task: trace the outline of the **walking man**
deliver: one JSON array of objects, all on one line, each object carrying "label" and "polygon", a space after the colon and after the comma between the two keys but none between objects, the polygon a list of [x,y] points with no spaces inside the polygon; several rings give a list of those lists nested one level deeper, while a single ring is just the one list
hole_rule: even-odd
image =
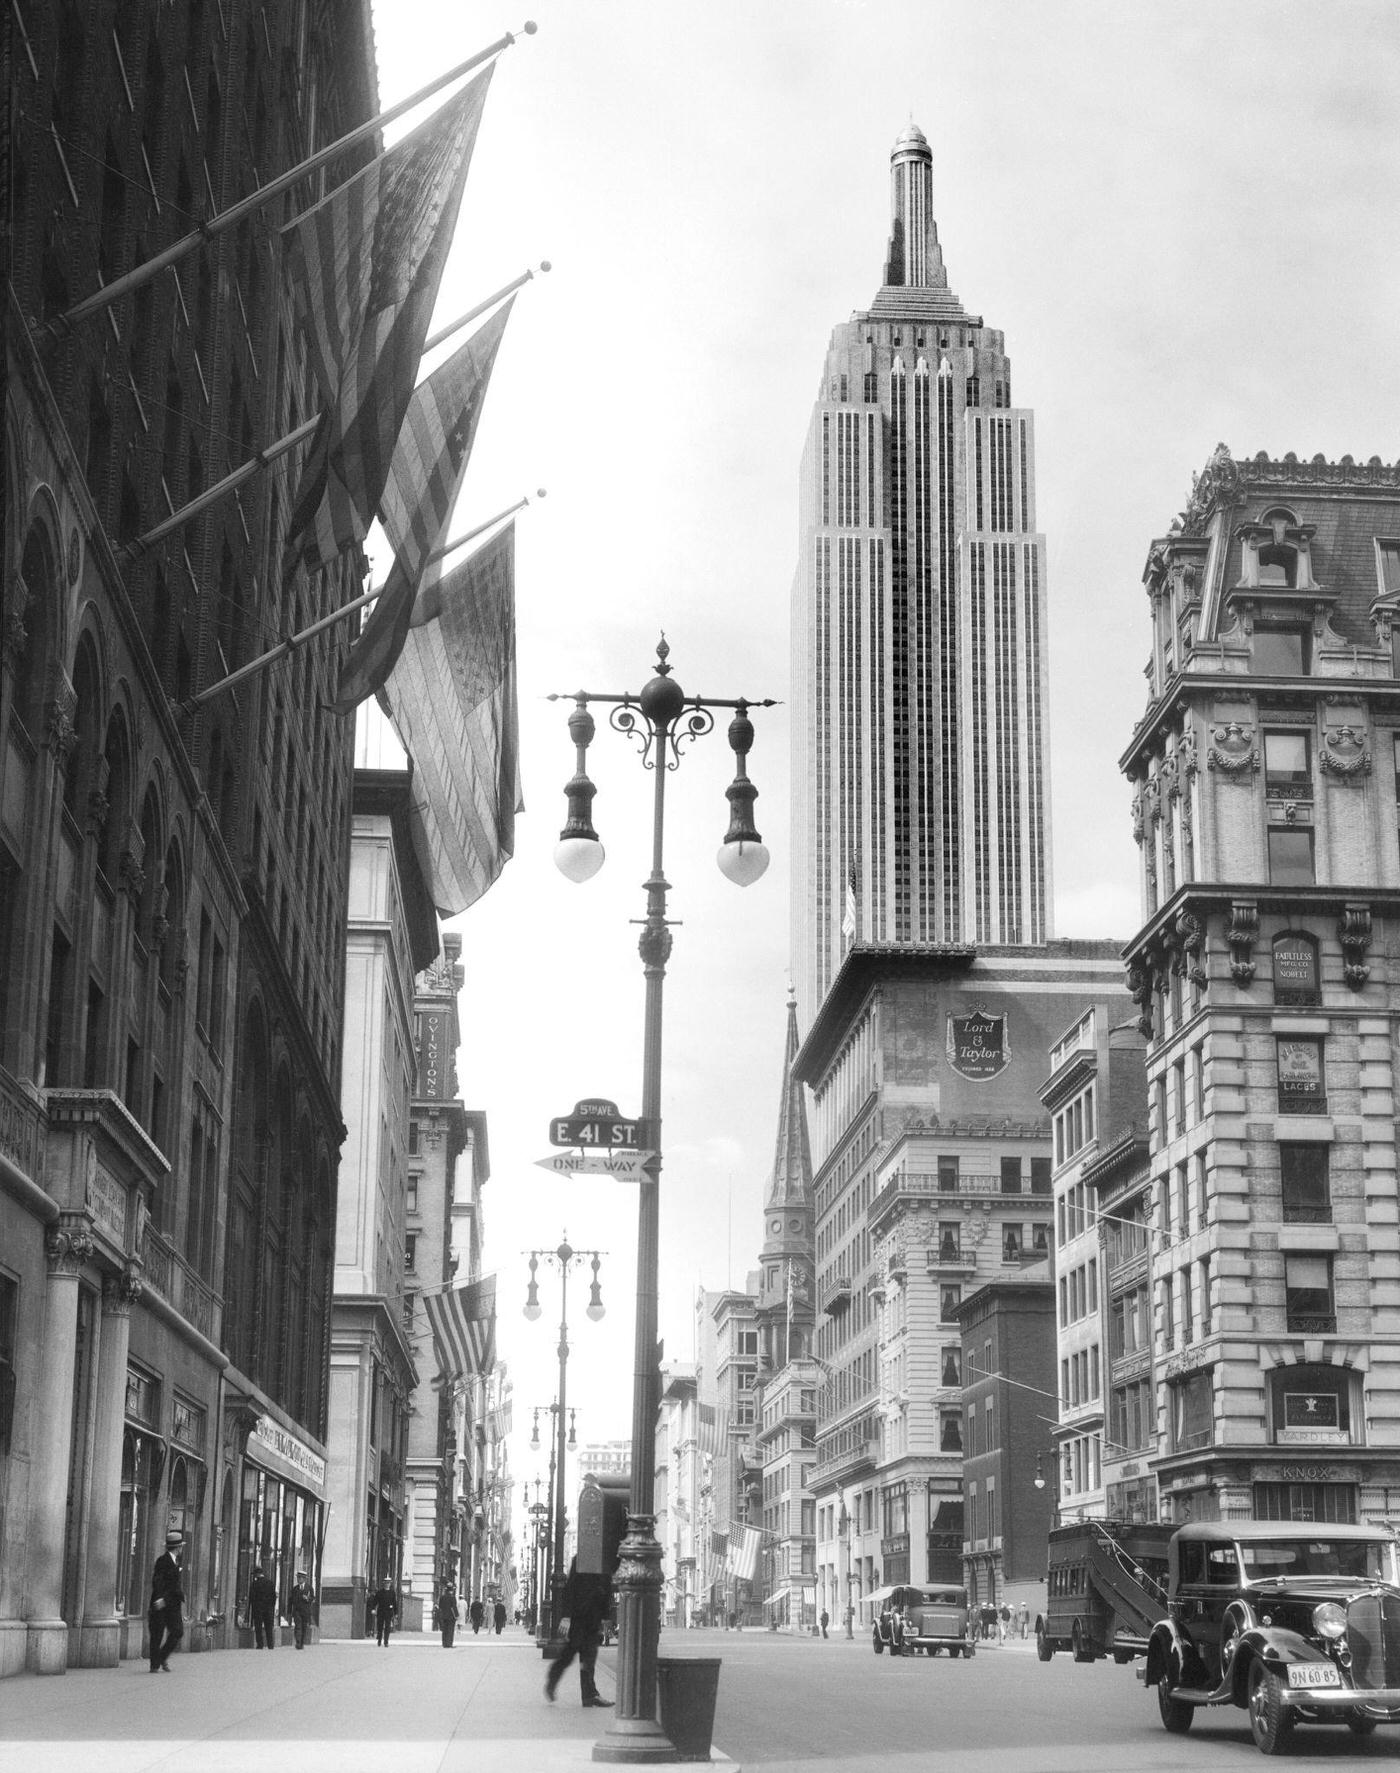
[{"label": "walking man", "polygon": [[478,1597],[471,1601],[469,1609],[470,1618],[474,1635],[478,1634],[484,1621],[485,1612],[482,1600]]},{"label": "walking man", "polygon": [[460,1614],[456,1593],[452,1583],[448,1578],[443,1580],[436,1604],[435,1620],[440,1630],[443,1647],[451,1648]]},{"label": "walking man", "polygon": [[497,1600],[494,1606],[493,1615],[493,1622],[496,1635],[501,1635],[507,1618],[506,1608],[502,1600]]},{"label": "walking man", "polygon": [[178,1559],[183,1543],[182,1533],[172,1530],[166,1534],[166,1549],[154,1564],[148,1619],[150,1672],[169,1672],[168,1657],[183,1635],[183,1607],[185,1599]]},{"label": "walking man", "polygon": [[311,1623],[312,1602],[305,1574],[298,1572],[289,1599],[289,1607],[294,1629],[295,1648],[299,1650],[304,1647]]},{"label": "walking man", "polygon": [[824,1640],[828,1638],[829,1614],[824,1606],[819,1619],[821,1636]]},{"label": "walking man", "polygon": [[376,1641],[378,1646],[387,1647],[392,1625],[397,1609],[397,1594],[386,1577],[372,1597],[371,1605],[376,1624]]},{"label": "walking man", "polygon": [[271,1576],[265,1573],[261,1565],[255,1565],[250,1583],[248,1600],[255,1638],[255,1648],[272,1650],[275,1646],[276,1616],[277,1602],[275,1582]]},{"label": "walking man", "polygon": [[561,1625],[566,1616],[568,1623],[565,1644],[551,1664],[545,1687],[546,1698],[553,1702],[559,1682],[570,1663],[577,1657],[580,1668],[581,1704],[585,1707],[604,1707],[612,1704],[598,1693],[595,1677],[597,1654],[604,1619],[612,1607],[609,1579],[600,1574],[580,1573],[573,1559],[560,1597]]}]

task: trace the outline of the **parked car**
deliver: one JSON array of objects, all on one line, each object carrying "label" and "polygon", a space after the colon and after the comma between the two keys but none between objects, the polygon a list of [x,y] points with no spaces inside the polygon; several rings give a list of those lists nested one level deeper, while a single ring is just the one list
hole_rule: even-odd
[{"label": "parked car", "polygon": [[1265,1755],[1283,1753],[1298,1723],[1345,1723],[1356,1735],[1369,1735],[1380,1723],[1400,1724],[1400,1550],[1392,1536],[1378,1528],[1318,1523],[1224,1521],[1191,1523],[1177,1530],[1168,1546],[1168,1612],[1152,1633],[1141,1678],[1156,1690],[1162,1723],[1172,1734],[1188,1731],[1198,1707],[1231,1704],[1247,1709],[1254,1742]]},{"label": "parked car", "polygon": [[888,1647],[894,1655],[936,1654],[946,1648],[951,1657],[974,1655],[974,1648],[967,1635],[967,1595],[963,1587],[943,1584],[903,1584],[876,1591],[869,1599],[873,1609],[872,1640],[876,1655]]}]

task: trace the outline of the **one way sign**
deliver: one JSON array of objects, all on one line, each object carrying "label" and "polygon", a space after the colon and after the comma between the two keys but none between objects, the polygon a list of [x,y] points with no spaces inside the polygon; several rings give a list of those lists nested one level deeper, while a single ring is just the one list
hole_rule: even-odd
[{"label": "one way sign", "polygon": [[656,1153],[646,1150],[619,1149],[615,1150],[554,1151],[548,1156],[535,1161],[536,1165],[561,1176],[582,1175],[606,1175],[617,1181],[638,1182],[643,1181],[643,1167]]}]

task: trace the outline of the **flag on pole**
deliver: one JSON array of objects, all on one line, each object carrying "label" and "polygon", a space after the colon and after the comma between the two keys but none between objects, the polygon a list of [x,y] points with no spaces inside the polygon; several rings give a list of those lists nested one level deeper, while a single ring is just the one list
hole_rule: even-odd
[{"label": "flag on pole", "polygon": [[730,1541],[727,1562],[728,1570],[734,1579],[752,1582],[756,1577],[757,1560],[762,1538],[761,1530],[755,1526],[747,1526],[742,1529],[742,1535]]},{"label": "flag on pole", "polygon": [[848,941],[854,938],[857,930],[857,870],[853,861],[848,869],[844,913],[840,932]]},{"label": "flag on pole", "polygon": [[422,1295],[440,1365],[444,1372],[463,1377],[487,1374],[495,1364],[496,1276],[490,1275],[464,1286]]},{"label": "flag on pole", "polygon": [[300,475],[286,540],[285,568],[289,573],[299,561],[311,569],[327,564],[366,535],[388,475],[391,457],[413,389],[493,69],[489,67],[419,128],[284,229],[290,277],[307,331],[309,357],[326,406]]},{"label": "flag on pole", "polygon": [[346,714],[383,686],[403,648],[425,564],[447,527],[471,450],[499,344],[513,305],[513,298],[414,391],[382,494],[384,527],[396,554],[387,584],[341,667],[333,709]]},{"label": "flag on pole", "polygon": [[414,802],[410,822],[414,846],[438,911],[447,917],[465,910],[489,889],[515,851],[515,816],[521,808],[514,602],[514,527],[513,522],[453,571],[424,585],[418,594],[400,655],[388,676],[380,696],[413,763]]},{"label": "flag on pole", "polygon": [[718,1456],[722,1448],[727,1428],[727,1412],[718,1412],[713,1405],[699,1404],[698,1409],[698,1440],[702,1454],[713,1459]]},{"label": "flag on pole", "polygon": [[706,1563],[707,1586],[712,1587],[722,1580],[726,1569],[729,1546],[729,1537],[727,1531],[712,1531]]}]

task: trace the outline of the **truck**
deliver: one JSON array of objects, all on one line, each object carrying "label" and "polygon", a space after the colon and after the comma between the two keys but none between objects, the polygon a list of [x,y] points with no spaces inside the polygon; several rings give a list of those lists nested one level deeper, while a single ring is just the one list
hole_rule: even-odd
[{"label": "truck", "polygon": [[1167,1614],[1167,1547],[1174,1529],[1165,1523],[1087,1520],[1053,1529],[1049,1537],[1046,1610],[1036,1620],[1037,1655],[1048,1662],[1057,1650],[1068,1650],[1076,1662],[1091,1662],[1111,1655],[1116,1664],[1126,1664],[1145,1652],[1155,1627]]}]

